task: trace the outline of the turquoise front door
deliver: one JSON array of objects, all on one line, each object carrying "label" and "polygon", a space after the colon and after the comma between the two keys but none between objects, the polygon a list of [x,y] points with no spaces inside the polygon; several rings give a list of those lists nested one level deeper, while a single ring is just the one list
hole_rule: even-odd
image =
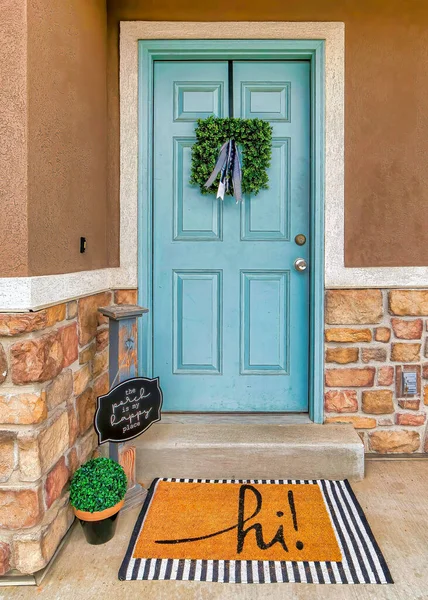
[{"label": "turquoise front door", "polygon": [[[308,410],[309,304],[309,273],[295,269],[296,258],[309,259],[310,161],[310,63],[305,61],[155,61],[153,111],[153,376],[159,376],[164,395],[164,411],[231,412],[299,412]],[[197,188],[189,184],[191,152],[196,120],[211,115],[228,116],[233,101],[233,116],[266,119],[273,125],[272,163],[269,172],[269,189],[253,197],[247,196],[240,206],[228,195],[223,202],[211,195],[203,197]],[[294,239],[300,233],[306,237],[306,244],[298,245]]]}]

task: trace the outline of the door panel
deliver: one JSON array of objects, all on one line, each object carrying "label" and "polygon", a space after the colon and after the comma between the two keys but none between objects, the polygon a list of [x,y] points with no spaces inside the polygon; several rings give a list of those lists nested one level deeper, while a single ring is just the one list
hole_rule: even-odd
[{"label": "door panel", "polygon": [[240,207],[230,196],[222,202],[213,196],[202,196],[197,187],[189,185],[191,153],[196,118],[212,115],[228,116],[228,61],[202,62],[166,62],[155,62],[154,85],[153,278],[153,315],[154,375],[159,376],[164,393],[164,410],[195,411],[306,411],[308,403],[308,274],[295,271],[292,264],[297,257],[309,258],[309,243],[299,248],[293,238],[301,232],[309,239],[309,62],[233,62],[234,116],[266,118],[273,124],[272,163],[269,172],[270,187],[256,196],[247,196]]},{"label": "door panel", "polygon": [[[222,290],[222,271],[174,271],[173,319],[174,373],[200,374],[205,373],[210,374],[220,374],[222,338],[221,316]],[[198,302],[198,313],[195,312],[195,302]]]},{"label": "door panel", "polygon": [[188,186],[188,180],[191,167],[191,148],[194,142],[194,138],[186,138],[174,137],[174,169],[173,173],[174,183],[173,203],[174,215],[174,241],[181,241],[203,241],[222,240],[222,203],[205,204],[201,202],[201,195],[197,186]]},{"label": "door panel", "polygon": [[273,373],[287,375],[289,374],[288,330],[289,326],[289,271],[255,272],[241,271],[241,374],[262,374]]}]

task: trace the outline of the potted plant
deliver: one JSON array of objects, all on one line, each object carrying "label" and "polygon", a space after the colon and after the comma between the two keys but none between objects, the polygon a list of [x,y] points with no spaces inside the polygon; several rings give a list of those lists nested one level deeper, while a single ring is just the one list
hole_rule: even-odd
[{"label": "potted plant", "polygon": [[124,503],[124,499],[127,489],[127,478],[121,465],[111,459],[103,457],[99,457],[90,460],[79,468],[74,474],[70,487],[70,502],[73,507],[76,516],[80,521],[87,541],[91,544],[102,544],[110,540],[114,535],[120,510]]}]

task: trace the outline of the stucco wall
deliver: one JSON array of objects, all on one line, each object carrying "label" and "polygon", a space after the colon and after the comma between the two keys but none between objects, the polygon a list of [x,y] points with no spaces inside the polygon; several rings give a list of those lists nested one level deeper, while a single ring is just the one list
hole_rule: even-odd
[{"label": "stucco wall", "polygon": [[428,4],[411,0],[363,0],[359,2],[338,3],[334,0],[313,0],[303,3],[298,0],[268,0],[262,3],[250,0],[244,3],[230,3],[225,0],[209,4],[189,0],[185,3],[177,3],[172,0],[108,0],[108,156],[109,168],[108,195],[109,213],[112,218],[109,227],[112,254],[117,261],[119,193],[119,98],[118,75],[118,33],[120,20],[213,20],[344,21],[346,30],[346,66],[345,141],[346,145],[345,216],[345,266],[428,266],[428,248],[424,234],[428,226],[428,214],[425,208],[428,200],[428,176],[422,156],[428,152],[428,112],[425,108],[428,91],[428,73],[424,66],[428,51]]},{"label": "stucco wall", "polygon": [[16,2],[16,0],[3,0],[0,6],[0,135],[1,142],[0,159],[0,204],[1,208],[0,227],[0,268],[2,276],[24,276],[28,274],[27,211],[26,193],[27,189],[27,141],[26,58],[27,35],[25,2]]},{"label": "stucco wall", "polygon": [[[107,166],[106,11],[105,0],[73,0],[66,2],[59,0],[4,0],[0,5],[0,68],[1,74],[0,99],[0,131],[2,142],[0,157],[0,199],[1,207],[0,230],[0,277],[31,276],[73,272],[115,266],[108,258],[107,213]],[[79,254],[80,235],[87,238],[87,253]]]},{"label": "stucco wall", "polygon": [[[280,0],[204,3],[194,0],[178,3],[168,0],[107,0],[107,16],[104,0],[74,0],[70,2],[33,0],[18,2],[4,0],[1,4],[1,34],[0,65],[2,74],[0,128],[4,145],[0,154],[2,215],[0,222],[0,276],[19,276],[64,273],[119,265],[119,124],[118,33],[120,20],[251,20],[344,21],[346,30],[346,215],[346,267],[369,266],[428,265],[428,245],[425,240],[428,223],[428,175],[424,159],[428,149],[428,112],[425,108],[428,91],[428,72],[425,67],[428,51],[428,3],[416,0],[364,0],[355,2]],[[88,253],[79,254],[79,236],[88,237]],[[29,31],[27,56],[26,27]]]},{"label": "stucco wall", "polygon": [[[104,0],[75,0],[71,2],[38,0],[28,0],[28,86],[29,108],[28,130],[29,232],[29,269],[31,275],[63,273],[109,266],[107,254],[106,213],[107,164],[106,95],[106,12]],[[80,255],[79,248],[80,235],[87,238],[87,252]]]}]

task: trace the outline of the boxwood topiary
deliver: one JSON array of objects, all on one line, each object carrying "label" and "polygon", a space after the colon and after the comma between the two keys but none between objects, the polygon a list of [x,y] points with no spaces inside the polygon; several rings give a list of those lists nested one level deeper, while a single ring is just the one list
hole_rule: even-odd
[{"label": "boxwood topiary", "polygon": [[257,194],[260,190],[268,188],[268,177],[267,170],[270,165],[273,127],[266,121],[260,119],[220,118],[211,116],[205,119],[199,119],[195,130],[196,142],[192,147],[192,158],[190,184],[199,185],[202,194],[217,193],[219,177],[209,189],[205,188],[205,184],[214,168],[221,147],[228,139],[234,139],[242,154],[242,190],[244,194]]},{"label": "boxwood topiary", "polygon": [[124,498],[127,488],[127,479],[124,471],[121,465],[111,459],[103,457],[98,457],[90,460],[79,468],[75,473],[71,482],[70,489],[70,502],[72,506],[78,510],[90,512],[95,512],[102,511],[115,505]]}]

